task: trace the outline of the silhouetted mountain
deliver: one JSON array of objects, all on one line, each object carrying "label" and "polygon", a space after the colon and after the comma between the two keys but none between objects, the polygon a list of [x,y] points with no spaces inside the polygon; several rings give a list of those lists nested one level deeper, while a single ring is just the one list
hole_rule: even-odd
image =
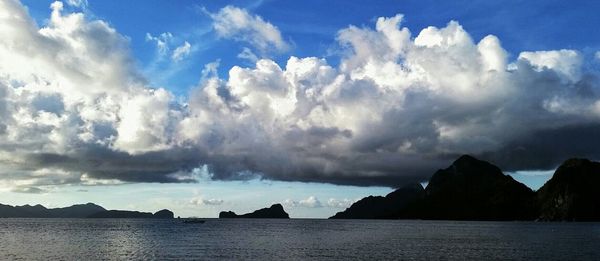
[{"label": "silhouetted mountain", "polygon": [[102,207],[92,203],[88,203],[84,204],[74,205],[69,207],[61,208],[49,209],[53,213],[52,217],[65,218],[84,218],[98,212],[107,211]]},{"label": "silhouetted mountain", "polygon": [[450,167],[438,171],[432,176],[426,189],[426,196],[417,208],[420,218],[427,219],[470,220],[530,220],[536,218],[535,192],[523,184],[516,181],[511,177],[503,174],[499,168],[487,162],[476,159],[470,156],[464,155],[455,161]]},{"label": "silhouetted mountain", "polygon": [[0,218],[85,218],[89,217],[98,218],[173,218],[173,212],[165,209],[157,212],[155,214],[135,211],[107,210],[102,207],[92,203],[88,203],[59,208],[48,209],[41,205],[36,205],[12,206],[0,204]]},{"label": "silhouetted mountain", "polygon": [[344,211],[337,214],[331,218],[375,218],[379,219],[402,218],[465,220],[533,220],[536,216],[535,193],[526,186],[516,181],[512,177],[503,174],[499,168],[487,162],[465,155],[456,160],[452,165],[445,169],[439,170],[432,176],[425,191],[417,184],[399,189],[389,194],[385,197],[377,197],[371,196],[360,200]]},{"label": "silhouetted mountain", "polygon": [[286,219],[290,217],[285,211],[281,204],[275,204],[270,207],[257,210],[251,213],[244,214],[242,215],[238,215],[231,211],[223,211],[219,213],[219,218],[284,218]]},{"label": "silhouetted mountain", "polygon": [[409,206],[422,199],[425,195],[425,191],[420,184],[412,184],[396,190],[390,193],[384,197],[380,196],[370,196],[362,199],[354,203],[347,209],[332,216],[331,219],[395,219],[400,217],[409,218],[412,214],[407,211]]},{"label": "silhouetted mountain", "polygon": [[49,209],[39,204],[34,206],[27,205],[21,206],[16,206],[0,205],[0,217],[5,218],[11,217],[26,218],[83,218],[95,213],[106,210],[105,209],[92,203],[88,203],[86,204],[74,205],[69,207]]},{"label": "silhouetted mountain", "polygon": [[539,220],[554,221],[600,221],[600,163],[590,161],[586,159],[570,159],[563,163],[556,171],[553,176],[545,185],[541,187],[537,194],[540,210]]}]

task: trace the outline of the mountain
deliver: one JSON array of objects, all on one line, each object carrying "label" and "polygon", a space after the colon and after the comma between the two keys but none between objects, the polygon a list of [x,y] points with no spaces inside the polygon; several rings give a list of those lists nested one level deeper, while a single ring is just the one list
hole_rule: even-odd
[{"label": "mountain", "polygon": [[540,208],[539,219],[547,221],[600,221],[600,163],[591,161],[586,159],[569,159],[562,164],[555,172],[552,178],[539,189],[537,196]]},{"label": "mountain", "polygon": [[108,210],[91,202],[86,204],[81,204],[60,208],[47,208],[41,205],[36,205],[12,206],[0,204],[0,218],[89,218],[173,218],[173,212],[165,209],[157,212],[153,214],[149,213],[134,211],[112,210]]},{"label": "mountain", "polygon": [[448,168],[439,170],[432,176],[426,189],[417,184],[398,189],[384,197],[370,196],[362,199],[344,211],[338,213],[330,218],[370,218],[379,219],[402,218],[431,219],[466,220],[533,220],[537,216],[537,211],[534,192],[526,186],[516,181],[512,177],[503,174],[499,168],[487,162],[476,159],[468,155],[464,155],[457,159]]},{"label": "mountain", "polygon": [[19,206],[0,205],[0,218],[7,218],[11,217],[18,218],[83,218],[95,213],[106,210],[102,207],[91,203],[75,205],[69,207],[49,209],[39,204],[34,206],[29,205]]},{"label": "mountain", "polygon": [[511,177],[503,174],[499,168],[485,161],[479,160],[465,154],[457,159],[448,168],[439,170],[432,176],[426,189],[426,195],[423,201],[419,203],[418,210],[419,216],[424,219],[471,220],[531,220],[536,218],[535,192],[523,184],[516,181]]},{"label": "mountain", "polygon": [[274,204],[268,208],[264,208],[254,211],[254,212],[241,215],[237,215],[237,214],[231,211],[223,211],[219,213],[219,218],[281,218],[288,219],[289,217],[288,212],[287,214],[281,204]]},{"label": "mountain", "polygon": [[53,217],[62,218],[84,218],[98,212],[105,211],[107,210],[102,207],[92,203],[83,204],[75,205],[69,207],[61,208],[49,209]]},{"label": "mountain", "polygon": [[425,196],[425,191],[420,184],[412,184],[398,189],[390,193],[384,197],[380,196],[370,196],[362,199],[352,204],[349,208],[330,217],[332,219],[395,219],[400,217],[411,218],[412,213],[407,212],[410,206],[420,200]]}]

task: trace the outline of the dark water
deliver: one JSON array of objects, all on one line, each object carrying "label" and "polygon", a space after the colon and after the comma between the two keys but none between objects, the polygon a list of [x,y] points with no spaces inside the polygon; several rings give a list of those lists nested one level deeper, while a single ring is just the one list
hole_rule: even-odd
[{"label": "dark water", "polygon": [[0,219],[0,260],[34,260],[159,259],[179,259],[288,260],[444,260],[600,260],[600,223],[471,222],[423,221],[319,220],[228,220],[209,219],[205,224],[184,224],[176,220],[142,220],[128,219],[106,220],[74,219]]}]

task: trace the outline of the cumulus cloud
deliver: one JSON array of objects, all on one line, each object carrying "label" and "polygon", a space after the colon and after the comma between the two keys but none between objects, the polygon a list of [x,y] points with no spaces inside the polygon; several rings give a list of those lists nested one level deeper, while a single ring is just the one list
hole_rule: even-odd
[{"label": "cumulus cloud", "polygon": [[247,10],[233,6],[227,6],[213,14],[209,14],[213,21],[213,27],[215,31],[220,37],[248,43],[262,53],[265,53],[270,50],[285,51],[289,48],[289,44],[284,40],[278,28],[257,15],[250,14]]},{"label": "cumulus cloud", "polygon": [[580,79],[581,73],[582,58],[580,54],[573,50],[559,50],[557,51],[547,51],[527,52],[523,52],[519,55],[519,59],[527,60],[533,67],[536,71],[542,71],[545,69],[551,69],[567,81],[576,82]]},{"label": "cumulus cloud", "polygon": [[[476,42],[455,20],[440,28],[428,27],[415,35],[402,25],[403,15],[377,19],[374,28],[350,26],[339,31],[336,39],[344,53],[338,67],[319,57],[291,57],[282,66],[269,59],[258,59],[253,67],[231,67],[227,77],[221,78],[215,73],[218,62],[206,67],[199,85],[185,101],[178,101],[168,90],[151,87],[136,69],[128,48],[128,40],[102,20],[90,20],[81,13],[63,14],[62,3],[54,2],[48,25],[39,28],[17,1],[0,1],[0,90],[0,184],[5,187],[36,187],[61,184],[111,184],[115,182],[196,182],[200,177],[225,180],[260,176],[266,179],[362,185],[396,186],[425,179],[461,154],[468,153],[491,160],[507,170],[550,169],[571,156],[600,158],[600,126],[600,88],[597,73],[583,66],[586,57],[574,50],[553,50],[523,52],[512,61],[497,37],[490,35]],[[223,36],[251,43],[257,48],[277,46],[284,42],[276,28],[260,18],[235,7],[226,7],[213,16],[216,31],[224,30]],[[303,204],[325,205],[315,198],[307,198]]]}]

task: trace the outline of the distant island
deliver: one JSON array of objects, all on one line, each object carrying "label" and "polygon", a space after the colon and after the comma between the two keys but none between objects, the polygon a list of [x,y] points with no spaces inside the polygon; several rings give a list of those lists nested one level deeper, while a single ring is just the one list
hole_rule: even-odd
[{"label": "distant island", "polygon": [[175,215],[169,210],[161,210],[153,214],[152,213],[144,212],[120,210],[108,210],[98,205],[91,203],[80,204],[62,208],[47,208],[39,204],[34,206],[29,205],[19,206],[12,206],[0,204],[0,218],[147,218],[172,219]]},{"label": "distant island", "polygon": [[254,211],[254,212],[241,215],[237,215],[237,214],[231,211],[223,211],[219,213],[219,218],[268,218],[285,219],[289,219],[289,215],[284,210],[283,206],[280,204],[274,204],[268,208],[264,208]]},{"label": "distant island", "polygon": [[419,184],[412,184],[398,189],[385,196],[369,196],[358,201],[345,210],[334,215],[330,219],[417,219],[440,220],[526,220],[549,221],[600,221],[600,163],[584,159],[570,159],[563,163],[556,171],[551,179],[536,192],[502,172],[499,168],[488,162],[464,154],[447,168],[437,171],[431,178],[425,189]]}]

